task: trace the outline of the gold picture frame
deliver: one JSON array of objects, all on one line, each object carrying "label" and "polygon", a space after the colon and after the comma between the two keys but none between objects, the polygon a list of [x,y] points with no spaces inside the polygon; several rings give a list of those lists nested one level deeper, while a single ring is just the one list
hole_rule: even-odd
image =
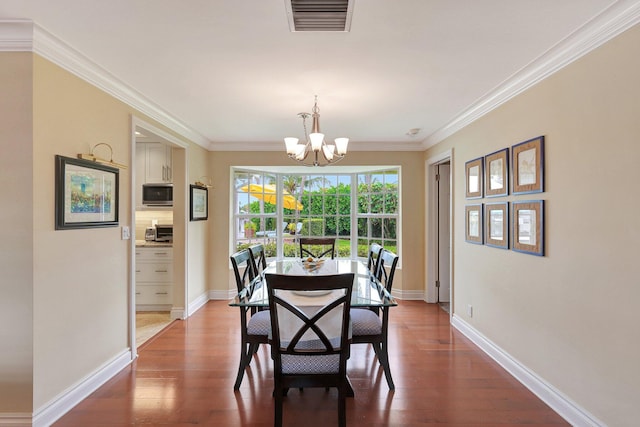
[{"label": "gold picture frame", "polygon": [[484,235],[485,245],[503,249],[508,249],[509,245],[509,230],[508,226],[509,222],[508,207],[508,202],[500,202],[498,203],[489,203],[485,204],[484,215],[484,226],[485,230]]},{"label": "gold picture frame", "polygon": [[495,197],[508,195],[509,180],[508,175],[509,149],[505,148],[485,156],[484,161],[484,170],[485,174],[484,178],[485,192],[485,197]]},{"label": "gold picture frame", "polygon": [[479,244],[483,244],[483,213],[482,204],[465,205],[465,240],[470,243]]},{"label": "gold picture frame", "polygon": [[536,201],[524,201],[512,202],[511,210],[512,214],[511,222],[512,224],[512,250],[519,252],[540,256],[544,256],[544,200],[538,200]]},{"label": "gold picture frame", "polygon": [[512,178],[512,194],[522,194],[544,192],[544,136],[540,136],[515,145],[511,147],[512,157],[511,162]]},{"label": "gold picture frame", "polygon": [[483,194],[483,179],[484,175],[483,170],[483,158],[481,157],[469,161],[465,163],[466,198],[470,199],[475,198],[481,198]]}]

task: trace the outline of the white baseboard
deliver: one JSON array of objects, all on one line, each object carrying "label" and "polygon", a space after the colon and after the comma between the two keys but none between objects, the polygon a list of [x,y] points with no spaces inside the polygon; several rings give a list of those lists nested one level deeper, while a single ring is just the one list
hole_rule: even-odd
[{"label": "white baseboard", "polygon": [[425,291],[420,290],[408,290],[406,291],[402,290],[392,289],[392,296],[400,300],[415,300],[426,301]]},{"label": "white baseboard", "polygon": [[204,306],[208,301],[209,300],[209,296],[207,292],[202,293],[202,294],[189,304],[188,312],[189,316],[190,316]]},{"label": "white baseboard", "polygon": [[0,426],[31,426],[32,422],[31,413],[0,413]]},{"label": "white baseboard", "polygon": [[186,315],[184,307],[172,307],[170,311],[170,316],[171,320],[174,320],[179,319],[184,320],[186,317]]},{"label": "white baseboard", "polygon": [[597,419],[587,411],[526,367],[459,317],[453,314],[452,326],[462,333],[532,392],[574,427],[606,427],[606,425]]},{"label": "white baseboard", "polygon": [[237,290],[233,289],[235,290],[210,290],[208,293],[208,298],[211,300],[229,300],[233,298],[237,294]]},{"label": "white baseboard", "polygon": [[37,409],[34,413],[33,420],[33,427],[44,427],[49,426],[61,417],[106,382],[131,363],[132,359],[132,355],[130,350],[125,350],[108,362],[53,399],[42,407]]}]

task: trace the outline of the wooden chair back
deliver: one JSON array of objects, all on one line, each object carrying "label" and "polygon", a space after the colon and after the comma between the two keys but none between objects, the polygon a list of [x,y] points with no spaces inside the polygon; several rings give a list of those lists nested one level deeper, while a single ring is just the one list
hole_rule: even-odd
[{"label": "wooden chair back", "polygon": [[378,271],[380,256],[381,251],[384,250],[382,246],[376,243],[372,243],[369,248],[367,267],[370,273],[377,277],[378,277]]},{"label": "wooden chair back", "polygon": [[[281,426],[283,417],[283,397],[289,388],[328,387],[337,387],[339,398],[338,410],[339,426],[346,426],[346,397],[350,389],[346,373],[346,362],[349,357],[350,345],[349,329],[350,325],[349,315],[354,273],[317,276],[295,276],[272,274],[265,274],[271,317],[271,353],[274,365],[275,426]],[[326,295],[312,294],[315,292],[325,293]]]},{"label": "wooden chair back", "polygon": [[315,259],[330,256],[333,260],[335,257],[335,246],[336,240],[335,238],[319,237],[299,237],[300,258],[304,258],[311,257]]},{"label": "wooden chair back", "polygon": [[233,268],[238,292],[239,293],[256,277],[254,268],[252,262],[251,252],[247,249],[243,249],[231,255],[230,258]]},{"label": "wooden chair back", "polygon": [[263,244],[256,244],[248,248],[251,254],[251,258],[252,266],[254,270],[254,276],[256,277],[261,275],[267,266],[266,257]]}]

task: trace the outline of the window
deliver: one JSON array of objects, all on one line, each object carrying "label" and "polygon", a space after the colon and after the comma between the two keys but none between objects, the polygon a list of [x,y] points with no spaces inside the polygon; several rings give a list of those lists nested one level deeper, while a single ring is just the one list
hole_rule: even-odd
[{"label": "window", "polygon": [[376,242],[397,253],[397,224],[399,191],[398,184],[399,168],[391,168],[387,170],[363,173],[326,173],[322,174],[276,173],[235,169],[233,173],[233,180],[235,199],[233,246],[238,250],[256,243],[263,243],[267,257],[291,257],[298,256],[297,235],[336,237],[336,249],[338,258],[366,258],[369,244]]},{"label": "window", "polygon": [[378,243],[387,249],[397,253],[397,228],[399,193],[398,169],[393,169],[374,173],[358,174],[357,198],[358,202],[357,213],[358,253],[360,257],[366,256],[367,252],[361,253],[360,248],[368,248],[371,243]]}]

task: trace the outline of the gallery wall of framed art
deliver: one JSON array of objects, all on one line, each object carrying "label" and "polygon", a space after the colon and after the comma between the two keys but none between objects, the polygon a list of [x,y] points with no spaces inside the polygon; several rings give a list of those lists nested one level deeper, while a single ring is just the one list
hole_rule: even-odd
[{"label": "gallery wall of framed art", "polygon": [[475,158],[465,162],[465,198],[471,202],[465,205],[465,242],[534,255],[544,256],[545,241],[544,236],[545,207],[544,200],[521,200],[521,196],[544,192],[544,136],[539,136],[495,151],[484,156]]}]

